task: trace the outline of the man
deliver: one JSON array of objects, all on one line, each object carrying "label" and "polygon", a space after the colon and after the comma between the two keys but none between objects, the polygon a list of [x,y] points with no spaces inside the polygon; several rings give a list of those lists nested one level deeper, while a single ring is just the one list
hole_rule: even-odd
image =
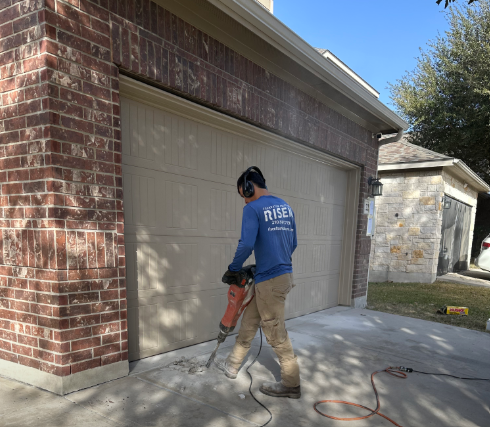
[{"label": "man", "polygon": [[278,357],[281,368],[281,383],[264,383],[260,388],[261,393],[277,397],[300,398],[301,394],[298,363],[285,327],[285,298],[294,286],[292,272],[292,255],[297,245],[296,227],[293,211],[285,201],[270,194],[261,171],[256,167],[251,167],[240,176],[237,182],[238,192],[245,202],[243,213],[241,236],[235,256],[225,275],[236,280],[238,271],[254,249],[256,258],[255,297],[244,312],[240,329],[233,349],[226,360],[217,360],[216,365],[230,378],[236,378],[240,367],[251,346],[252,341],[260,325],[261,325],[266,338]]}]

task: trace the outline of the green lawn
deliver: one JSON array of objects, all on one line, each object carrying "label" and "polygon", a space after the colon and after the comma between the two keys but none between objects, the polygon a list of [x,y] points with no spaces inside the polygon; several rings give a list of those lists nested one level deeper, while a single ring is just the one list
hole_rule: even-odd
[{"label": "green lawn", "polygon": [[[432,284],[408,283],[369,283],[367,308],[373,310],[442,323],[485,332],[487,321],[490,317],[490,288],[471,286],[437,281]],[[469,316],[446,315],[438,314],[437,310],[445,305],[464,306],[469,308]]]}]

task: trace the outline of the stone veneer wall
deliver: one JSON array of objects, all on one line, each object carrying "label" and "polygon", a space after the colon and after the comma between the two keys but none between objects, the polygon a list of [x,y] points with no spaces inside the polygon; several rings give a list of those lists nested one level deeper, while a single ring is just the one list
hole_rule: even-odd
[{"label": "stone veneer wall", "polygon": [[382,281],[431,283],[436,280],[441,233],[443,209],[442,205],[444,193],[462,202],[472,206],[469,245],[470,254],[473,235],[478,193],[468,185],[465,189],[461,179],[442,169],[420,170],[396,172],[381,172],[379,175],[384,185],[383,196],[376,199],[376,233],[372,240],[369,281],[373,282]]},{"label": "stone veneer wall", "polygon": [[378,174],[384,185],[383,190],[383,196],[376,198],[376,233],[372,240],[372,250],[369,281],[374,282],[383,281],[432,283],[436,277],[442,221],[442,200],[445,185],[443,181],[442,169],[425,171],[421,170],[383,173]]}]

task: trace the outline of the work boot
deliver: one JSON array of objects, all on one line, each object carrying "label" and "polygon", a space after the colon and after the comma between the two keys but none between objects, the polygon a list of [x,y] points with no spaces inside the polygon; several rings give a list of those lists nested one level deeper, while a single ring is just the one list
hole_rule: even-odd
[{"label": "work boot", "polygon": [[228,364],[226,359],[216,359],[215,362],[215,366],[216,364],[217,368],[224,372],[224,373],[228,378],[232,379],[236,379],[239,370],[233,367]]},{"label": "work boot", "polygon": [[259,389],[262,393],[270,396],[277,397],[286,397],[294,399],[299,399],[301,396],[301,386],[293,387],[288,387],[284,386],[281,381],[277,383],[265,382]]}]

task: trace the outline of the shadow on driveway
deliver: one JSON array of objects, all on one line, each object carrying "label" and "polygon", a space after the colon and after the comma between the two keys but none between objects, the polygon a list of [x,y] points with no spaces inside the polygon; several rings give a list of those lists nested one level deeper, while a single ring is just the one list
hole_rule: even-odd
[{"label": "shadow on driveway", "polygon": [[[303,396],[298,400],[272,398],[261,394],[258,389],[262,381],[276,381],[280,376],[280,369],[271,347],[266,342],[257,361],[251,370],[254,378],[253,393],[272,411],[274,418],[268,427],[388,427],[393,425],[379,416],[351,423],[331,420],[322,417],[313,410],[313,402],[325,399],[348,400],[373,408],[375,400],[370,381],[371,372],[391,366],[407,366],[421,371],[490,378],[490,334],[437,323],[374,311],[337,307],[286,321],[287,328],[300,364]],[[66,395],[62,397],[0,377],[0,426],[5,427],[139,427],[258,427],[267,421],[269,415],[248,395],[249,379],[243,366],[236,380],[228,379],[214,367],[210,369],[189,369],[190,363],[202,367],[215,346],[213,341],[132,363],[130,376]],[[490,418],[490,381],[464,381],[452,378],[411,373],[405,381],[382,373],[375,378],[381,401],[381,412],[405,427],[444,426],[482,427],[487,425]],[[365,415],[367,411],[342,405],[324,404],[318,409],[338,417],[352,417]],[[259,338],[256,338],[244,367],[248,365],[258,352]],[[220,357],[226,356],[235,338],[230,336],[220,350]]]}]

